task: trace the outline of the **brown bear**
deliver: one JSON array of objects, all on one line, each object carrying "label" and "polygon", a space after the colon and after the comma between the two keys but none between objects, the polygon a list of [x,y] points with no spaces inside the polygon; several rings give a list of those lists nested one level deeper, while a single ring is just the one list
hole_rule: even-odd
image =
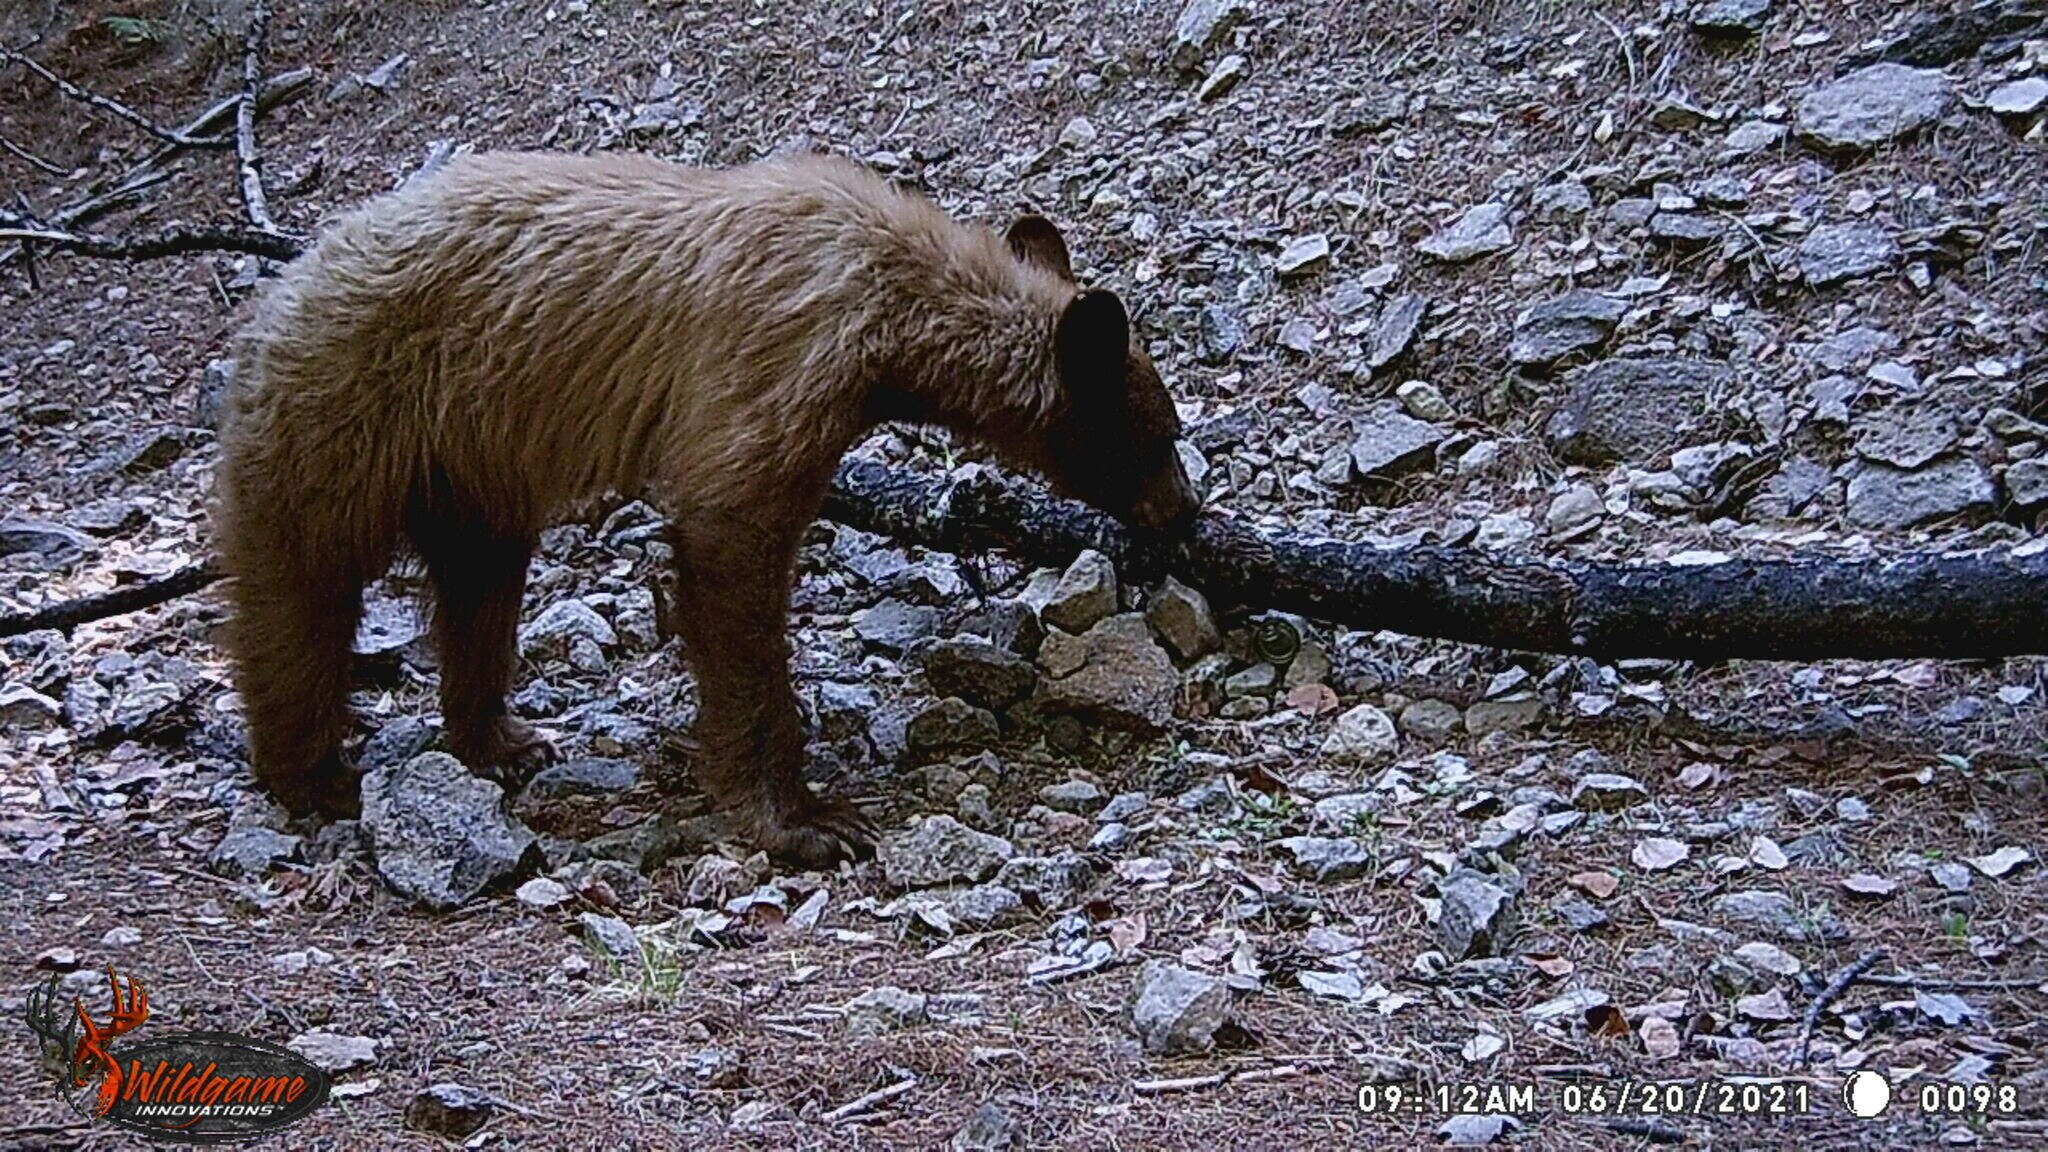
[{"label": "brown bear", "polygon": [[873,828],[849,803],[816,796],[800,777],[804,737],[789,674],[786,612],[796,550],[844,451],[879,421],[930,422],[977,439],[1064,490],[1145,529],[1184,526],[1197,506],[1177,453],[1178,417],[1116,294],[1077,286],[1063,239],[1043,217],[1024,216],[1003,235],[958,221],[853,163],[821,157],[780,158],[733,170],[692,169],[644,157],[499,153],[462,158],[337,220],[263,294],[239,343],[237,383],[227,406],[217,484],[220,544],[234,610],[229,634],[257,778],[294,812],[353,810],[359,786],[337,751],[348,729],[348,668],[364,585],[384,571],[403,540],[422,558],[435,592],[445,739],[475,771],[528,765],[552,753],[505,705],[526,570],[539,530],[608,492],[642,495],[668,515],[679,580],[678,628],[699,688],[700,781],[715,801],[735,809],[761,848],[812,865],[868,851]]}]

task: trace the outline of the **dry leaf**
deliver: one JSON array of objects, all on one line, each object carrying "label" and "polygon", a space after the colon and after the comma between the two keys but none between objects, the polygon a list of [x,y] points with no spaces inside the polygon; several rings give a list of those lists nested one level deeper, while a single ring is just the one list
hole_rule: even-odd
[{"label": "dry leaf", "polygon": [[1658,1016],[1652,1016],[1644,1019],[1639,1025],[1637,1031],[1646,1053],[1653,1059],[1669,1059],[1678,1055],[1681,1049],[1681,1040],[1677,1027],[1671,1020]]},{"label": "dry leaf", "polygon": [[1717,774],[1715,767],[1707,762],[1693,762],[1684,767],[1677,778],[1680,786],[1688,790],[1698,790],[1713,782]]},{"label": "dry leaf", "polygon": [[1648,837],[1639,842],[1632,852],[1631,859],[1638,867],[1648,871],[1662,871],[1673,867],[1689,858],[1691,849],[1682,841],[1661,837]]},{"label": "dry leaf", "polygon": [[1850,893],[1859,896],[1874,898],[1888,897],[1895,893],[1898,887],[1897,882],[1883,876],[1871,873],[1864,872],[1850,875],[1841,881],[1841,886]]},{"label": "dry leaf", "polygon": [[2023,848],[2008,845],[1985,855],[1967,858],[1967,862],[1988,878],[1996,879],[2002,877],[2017,867],[2032,860],[2031,854]]},{"label": "dry leaf", "polygon": [[1773,871],[1782,870],[1789,866],[1789,861],[1780,847],[1770,837],[1758,836],[1753,839],[1748,857],[1751,862],[1762,868]]},{"label": "dry leaf", "polygon": [[1335,710],[1340,702],[1333,689],[1320,683],[1300,685],[1288,691],[1285,698],[1288,705],[1304,715],[1312,717],[1319,716]]},{"label": "dry leaf", "polygon": [[1622,1039],[1631,1035],[1632,1030],[1624,1014],[1613,1004],[1601,1004],[1588,1009],[1584,1016],[1589,1032],[1596,1036],[1609,1039]]},{"label": "dry leaf", "polygon": [[1611,897],[1618,888],[1618,879],[1611,873],[1603,871],[1581,871],[1567,878],[1567,883],[1576,888],[1597,899],[1605,899]]},{"label": "dry leaf", "polygon": [[1148,936],[1145,912],[1140,911],[1130,916],[1111,921],[1107,926],[1107,937],[1118,954],[1128,954],[1143,944]]},{"label": "dry leaf", "polygon": [[1476,1034],[1461,1047],[1461,1057],[1468,1063],[1479,1063],[1489,1059],[1504,1049],[1506,1043],[1501,1037],[1488,1033],[1481,1032]]}]

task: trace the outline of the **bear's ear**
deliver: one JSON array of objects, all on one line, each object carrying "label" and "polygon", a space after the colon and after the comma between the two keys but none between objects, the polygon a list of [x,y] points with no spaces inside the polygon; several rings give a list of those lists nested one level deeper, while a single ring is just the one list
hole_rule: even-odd
[{"label": "bear's ear", "polygon": [[1065,308],[1056,327],[1056,342],[1062,378],[1072,397],[1083,399],[1125,379],[1130,337],[1130,323],[1125,306],[1115,292],[1097,289],[1079,293]]},{"label": "bear's ear", "polygon": [[1073,275],[1068,248],[1057,228],[1045,217],[1035,214],[1028,214],[1019,218],[1008,230],[1005,237],[1007,245],[1020,260],[1040,266],[1070,281]]}]

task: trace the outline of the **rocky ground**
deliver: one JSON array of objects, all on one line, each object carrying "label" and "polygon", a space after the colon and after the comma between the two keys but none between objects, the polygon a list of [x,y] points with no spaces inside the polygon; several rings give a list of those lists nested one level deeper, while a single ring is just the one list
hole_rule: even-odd
[{"label": "rocky ground", "polygon": [[[891,834],[877,862],[798,876],[722,844],[687,785],[693,692],[655,610],[663,562],[652,510],[632,503],[547,535],[530,590],[517,707],[572,757],[508,797],[436,751],[435,672],[405,569],[378,585],[360,644],[364,820],[292,827],[252,789],[210,595],[76,630],[8,639],[0,665],[0,895],[8,1012],[46,968],[91,1002],[111,962],[150,985],[155,1027],[231,1028],[284,1042],[337,1071],[340,1102],[284,1139],[306,1148],[667,1146],[1308,1147],[1441,1141],[1542,1147],[2007,1145],[2048,1133],[2043,663],[1601,664],[1323,628],[1163,587],[1127,587],[1093,555],[1060,572],[915,551],[825,523],[804,552],[793,626],[819,781],[862,800]],[[804,146],[848,153],[992,224],[1032,207],[1061,221],[1086,277],[1125,292],[1187,417],[1189,466],[1219,513],[1355,539],[1468,543],[1513,554],[1639,559],[2039,546],[2048,489],[2048,274],[2043,262],[2048,33],[2039,4],[1380,5],[1074,0],[1059,5],[353,4],[279,4],[269,61],[315,79],[262,125],[273,211],[302,232],[452,146],[635,150],[719,165]],[[145,579],[201,556],[224,341],[262,269],[230,256],[124,266],[46,254],[0,268],[0,609]],[[242,10],[229,0],[29,4],[0,16],[5,42],[169,125],[237,87]],[[0,63],[1,201],[49,216],[118,181],[157,144]],[[85,1148],[126,1139],[80,1124],[49,1088],[25,1032],[0,1045],[0,1145]],[[238,217],[230,160],[200,152],[91,225],[108,233]],[[1715,1084],[1702,1114],[1586,1115],[1628,1082]],[[861,451],[930,471],[962,466],[972,450],[893,429]],[[1856,1069],[1889,1075],[1900,1100],[1877,1121],[1850,1118],[1839,1090]],[[1924,1086],[1985,1085],[1991,1106],[1922,1112]],[[1821,997],[1829,977],[1872,949],[1871,981]]]}]

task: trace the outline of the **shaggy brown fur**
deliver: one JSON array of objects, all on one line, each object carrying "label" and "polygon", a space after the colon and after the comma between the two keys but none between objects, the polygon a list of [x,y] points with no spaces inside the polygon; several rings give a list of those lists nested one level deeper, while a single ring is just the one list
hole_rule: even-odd
[{"label": "shaggy brown fur", "polygon": [[478,770],[548,755],[544,744],[505,711],[523,583],[537,532],[571,507],[607,492],[643,494],[669,514],[682,591],[678,621],[699,688],[703,786],[745,816],[762,847],[813,864],[867,849],[871,830],[851,805],[815,796],[799,777],[803,736],[787,669],[786,606],[795,550],[845,449],[879,420],[930,421],[979,438],[1073,494],[1147,527],[1183,523],[1195,506],[1175,452],[1176,414],[1114,294],[1077,288],[1060,234],[1039,217],[1021,219],[1006,237],[958,222],[853,164],[809,156],[726,171],[693,170],[642,157],[498,154],[467,158],[341,219],[268,290],[242,339],[218,482],[222,557],[233,579],[232,643],[257,777],[294,810],[349,811],[358,789],[337,753],[348,726],[346,673],[363,590],[407,539],[424,558],[437,594],[444,722],[451,749]]}]

